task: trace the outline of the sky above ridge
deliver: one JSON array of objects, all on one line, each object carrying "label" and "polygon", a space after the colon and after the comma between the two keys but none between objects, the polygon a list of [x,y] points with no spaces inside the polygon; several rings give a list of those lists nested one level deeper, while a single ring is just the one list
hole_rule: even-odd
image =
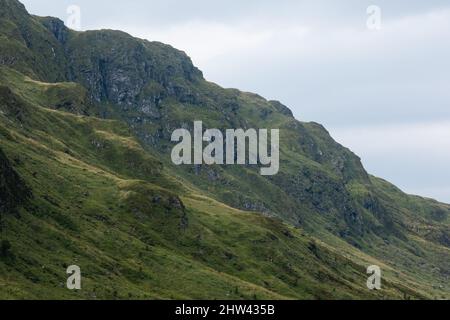
[{"label": "sky above ridge", "polygon": [[81,30],[106,28],[123,30],[137,37],[165,42],[186,52],[209,80],[224,86],[255,92],[269,99],[276,99],[290,107],[298,120],[319,122],[325,125],[335,139],[359,155],[368,171],[392,182],[407,192],[435,198],[450,204],[450,1],[382,0],[307,1],[295,0],[273,1],[263,0],[229,1],[194,0],[190,1],[158,0],[115,1],[97,0],[22,0],[31,14],[57,16],[70,24],[70,5],[79,6]]}]

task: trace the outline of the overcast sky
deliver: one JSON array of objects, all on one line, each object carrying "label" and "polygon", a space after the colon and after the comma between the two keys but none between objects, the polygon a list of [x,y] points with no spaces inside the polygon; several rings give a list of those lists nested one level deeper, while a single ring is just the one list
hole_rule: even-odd
[{"label": "overcast sky", "polygon": [[[120,29],[138,37],[165,42],[185,51],[202,71],[207,79],[226,87],[233,87],[258,93],[269,99],[277,99],[290,107],[298,120],[319,122],[325,125],[336,139],[359,155],[368,171],[392,182],[407,192],[435,198],[450,204],[450,1],[396,0],[313,1],[289,0],[282,1],[254,0],[229,0],[225,1],[199,0],[184,1],[166,0],[111,1],[73,0],[22,0],[28,10],[33,14],[57,16],[66,21],[68,5],[78,5],[81,10],[81,26],[82,30],[103,28]],[[381,29],[368,28],[367,19],[375,16],[366,13],[370,4],[381,8]]]}]

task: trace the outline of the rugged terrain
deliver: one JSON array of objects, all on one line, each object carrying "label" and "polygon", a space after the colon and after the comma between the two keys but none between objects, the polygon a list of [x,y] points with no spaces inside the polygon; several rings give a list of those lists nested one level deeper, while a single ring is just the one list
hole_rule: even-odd
[{"label": "rugged terrain", "polygon": [[[298,299],[441,299],[450,297],[450,206],[430,199],[407,195],[386,181],[369,175],[356,155],[334,141],[322,125],[297,121],[288,108],[277,101],[268,101],[258,95],[220,87],[205,80],[186,54],[164,44],[137,39],[123,32],[108,30],[77,32],[68,29],[56,18],[31,16],[17,0],[0,0],[0,219],[1,223],[0,298],[89,299],[121,298]],[[192,129],[193,120],[202,120],[208,128],[280,128],[280,173],[270,177],[260,176],[257,166],[175,166],[170,162],[171,132],[178,128]],[[81,292],[65,289],[66,267],[73,264],[81,266],[83,279]],[[366,267],[375,264],[383,270],[382,291],[369,291],[366,286]]]}]

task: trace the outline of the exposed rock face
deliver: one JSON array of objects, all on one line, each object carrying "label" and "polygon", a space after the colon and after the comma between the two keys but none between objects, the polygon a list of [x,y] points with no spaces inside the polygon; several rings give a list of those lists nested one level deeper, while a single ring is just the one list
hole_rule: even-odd
[{"label": "exposed rock face", "polygon": [[41,22],[51,33],[51,37],[59,43],[59,52],[64,52],[65,63],[63,72],[67,75],[64,80],[77,82],[82,84],[89,89],[92,99],[98,102],[106,101],[122,107],[123,111],[139,111],[151,116],[158,116],[157,108],[161,99],[168,96],[173,96],[182,102],[195,102],[195,97],[189,87],[189,83],[204,79],[202,73],[193,65],[191,59],[183,52],[161,43],[146,41],[134,38],[123,32],[110,30],[92,31],[77,33],[66,28],[61,20],[54,18],[41,18]]},{"label": "exposed rock face", "polygon": [[51,31],[47,31],[40,18],[31,18],[24,7],[20,2],[12,0],[0,0],[0,34],[7,37],[8,41],[2,40],[0,43],[0,65],[5,65],[9,67],[14,68],[27,75],[37,80],[47,80],[52,82],[65,80],[65,67],[66,61],[63,49],[57,38],[52,35]]},{"label": "exposed rock face", "polygon": [[27,12],[24,5],[21,3],[17,1],[13,0],[2,0],[1,2],[0,13],[0,17],[4,16],[9,18],[12,17],[16,17],[27,14]]},{"label": "exposed rock face", "polygon": [[276,109],[279,112],[290,117],[294,117],[292,112],[288,107],[284,105],[281,102],[274,100],[270,101],[269,101]]},{"label": "exposed rock face", "polygon": [[12,167],[9,161],[6,157],[2,150],[0,148],[0,213],[10,213],[14,211],[18,206],[22,204],[31,196],[31,192],[20,177]]},{"label": "exposed rock face", "polygon": [[[189,100],[189,94],[188,83],[177,83],[177,78],[187,82],[202,78],[201,73],[192,64],[189,58],[183,53],[174,49],[168,50],[168,46],[161,44],[137,40],[122,32],[108,31],[90,32],[81,34],[68,44],[69,60],[71,66],[70,79],[83,84],[90,89],[92,97],[95,101],[108,101],[121,106],[123,111],[138,111],[148,114],[154,113],[161,99],[167,96],[174,96],[181,100]],[[82,43],[95,43],[88,50]],[[165,57],[168,52],[171,56]]]},{"label": "exposed rock face", "polygon": [[64,45],[68,41],[69,35],[69,31],[62,20],[52,17],[44,17],[40,19],[42,20],[42,22],[47,29],[51,31],[51,32],[60,43]]}]

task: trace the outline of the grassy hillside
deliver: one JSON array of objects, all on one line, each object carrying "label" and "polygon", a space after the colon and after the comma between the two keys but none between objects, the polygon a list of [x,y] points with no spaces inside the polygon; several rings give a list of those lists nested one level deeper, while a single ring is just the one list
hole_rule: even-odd
[{"label": "grassy hillside", "polygon": [[[119,122],[75,115],[43,108],[30,102],[37,98],[27,93],[46,90],[42,83],[33,82],[36,90],[30,90],[29,83],[25,82],[23,96],[17,95],[5,87],[1,87],[1,148],[9,160],[3,161],[13,168],[21,184],[32,190],[32,196],[15,204],[16,212],[3,213],[3,238],[11,243],[11,249],[1,257],[1,298],[257,298],[350,298],[401,297],[405,294],[420,297],[418,292],[394,282],[386,284],[386,289],[382,294],[365,290],[365,267],[347,259],[303,232],[276,219],[234,209],[195,192],[174,177],[170,177],[156,160],[142,149],[129,132],[126,125]],[[65,267],[74,263],[81,266],[83,273],[83,291],[71,292],[65,288]],[[54,84],[65,91],[70,84]],[[23,116],[15,117],[19,109]],[[15,182],[6,181],[7,186]]]},{"label": "grassy hillside", "polygon": [[[0,262],[0,298],[275,298],[279,299],[370,298],[448,298],[450,269],[449,206],[432,200],[407,195],[388,183],[367,174],[357,156],[334,141],[322,125],[297,121],[287,107],[276,101],[268,101],[258,95],[220,87],[207,81],[184,53],[164,44],[136,39],[122,32],[108,30],[84,32],[70,31],[58,19],[33,17],[16,0],[0,0],[0,168],[0,204],[2,227],[2,252]],[[281,133],[281,173],[271,177],[261,177],[257,166],[173,166],[170,160],[172,130],[182,127],[191,129],[194,120],[202,120],[208,128],[279,128]],[[65,289],[65,267],[77,263],[83,271],[83,290],[74,293]],[[366,289],[366,266],[377,264],[383,269],[383,290],[374,292]]]}]

